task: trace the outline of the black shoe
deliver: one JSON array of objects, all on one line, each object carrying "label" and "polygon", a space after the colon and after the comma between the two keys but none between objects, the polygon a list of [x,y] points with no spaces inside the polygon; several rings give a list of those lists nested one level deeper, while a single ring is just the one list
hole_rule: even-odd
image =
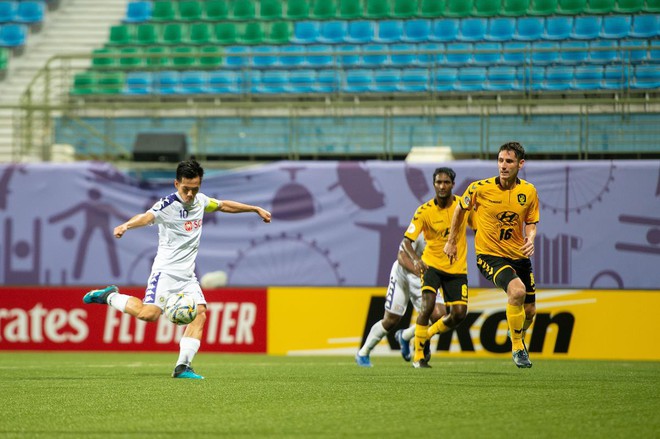
[{"label": "black shoe", "polygon": [[417,362],[413,362],[412,364],[414,368],[431,368],[431,367],[426,360],[422,358]]}]

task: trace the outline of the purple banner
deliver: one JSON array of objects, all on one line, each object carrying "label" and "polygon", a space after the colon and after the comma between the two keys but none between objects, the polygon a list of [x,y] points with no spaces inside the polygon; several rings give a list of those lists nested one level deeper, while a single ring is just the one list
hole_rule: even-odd
[{"label": "purple banner", "polygon": [[[197,266],[198,276],[217,271],[225,272],[229,286],[310,285],[385,286],[405,228],[418,205],[433,197],[431,181],[434,167],[447,164],[457,170],[456,193],[460,195],[471,181],[497,175],[495,160],[412,165],[401,162],[280,162],[241,170],[210,173],[204,180],[201,190],[209,196],[260,205],[273,213],[273,223],[264,225],[256,215],[207,214]],[[120,241],[112,237],[112,228],[137,213],[147,210],[157,199],[175,191],[172,183],[139,182],[107,164],[90,162],[71,164],[38,164],[0,165],[0,276],[4,285],[145,285],[157,246],[157,227],[129,231]],[[541,204],[541,219],[533,264],[537,283],[540,287],[660,289],[660,161],[575,161],[553,162],[530,160],[520,175],[537,186]],[[473,238],[469,235],[469,281],[472,286],[489,286],[478,274],[474,261]]]}]

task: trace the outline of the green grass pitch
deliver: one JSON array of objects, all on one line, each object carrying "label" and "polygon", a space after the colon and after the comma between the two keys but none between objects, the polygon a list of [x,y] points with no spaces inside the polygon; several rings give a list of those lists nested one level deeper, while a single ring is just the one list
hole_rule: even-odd
[{"label": "green grass pitch", "polygon": [[536,360],[532,369],[519,371],[510,360],[432,358],[433,369],[418,370],[398,357],[373,357],[374,369],[358,368],[351,357],[283,357],[259,355],[224,355],[199,353],[194,365],[206,380],[175,380],[169,377],[177,353],[42,353],[0,352],[0,390],[3,402],[0,420],[0,438],[174,438],[251,437],[334,438],[338,437],[539,438],[647,438],[660,436],[660,362]]}]

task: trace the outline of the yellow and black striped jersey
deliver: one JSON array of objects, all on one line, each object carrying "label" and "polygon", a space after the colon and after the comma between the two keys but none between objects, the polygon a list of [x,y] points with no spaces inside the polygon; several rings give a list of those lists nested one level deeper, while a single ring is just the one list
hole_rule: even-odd
[{"label": "yellow and black striped jersey", "polygon": [[444,247],[447,241],[454,211],[459,205],[459,198],[453,195],[451,204],[445,208],[441,208],[437,203],[435,198],[418,207],[404,235],[410,240],[415,241],[419,234],[423,232],[427,244],[421,259],[429,266],[450,274],[467,274],[467,246],[465,232],[468,215],[466,215],[460,227],[457,239],[457,258],[452,264],[444,253]]},{"label": "yellow and black striped jersey", "polygon": [[508,190],[503,190],[499,184],[499,177],[488,178],[471,183],[460,200],[461,209],[474,210],[476,214],[474,219],[476,228],[475,243],[475,253],[518,259],[527,258],[520,250],[524,242],[524,225],[539,222],[539,208],[538,195],[534,185],[522,179],[518,179],[515,188]]}]

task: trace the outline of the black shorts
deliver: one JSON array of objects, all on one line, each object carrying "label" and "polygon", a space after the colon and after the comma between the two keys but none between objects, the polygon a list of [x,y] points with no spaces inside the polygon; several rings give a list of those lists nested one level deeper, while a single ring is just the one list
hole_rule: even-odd
[{"label": "black shorts", "polygon": [[463,304],[467,305],[468,299],[467,274],[450,274],[436,269],[432,267],[428,267],[422,278],[422,293],[427,292],[435,294],[438,291],[442,291],[444,299],[446,305],[450,306],[456,304]]},{"label": "black shorts", "polygon": [[525,259],[515,260],[508,258],[489,255],[485,255],[477,254],[477,265],[482,275],[494,284],[506,292],[509,282],[518,276],[525,286],[527,294],[525,299],[525,303],[535,303],[535,282],[530,259]]}]

